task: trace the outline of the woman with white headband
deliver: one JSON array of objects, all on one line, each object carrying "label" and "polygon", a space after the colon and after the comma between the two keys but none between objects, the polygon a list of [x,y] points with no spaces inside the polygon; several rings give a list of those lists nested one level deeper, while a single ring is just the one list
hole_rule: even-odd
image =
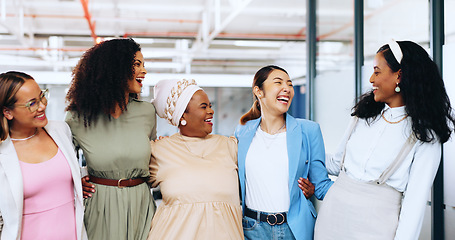
[{"label": "woman with white headband", "polygon": [[152,155],[150,166],[150,180],[153,187],[160,186],[163,199],[152,221],[152,228],[147,239],[186,239],[205,240],[243,239],[242,222],[241,224],[242,215],[239,197],[237,169],[237,140],[233,137],[228,137],[211,134],[212,130],[213,109],[206,93],[196,85],[196,81],[180,80],[162,80],[156,84],[153,103],[159,117],[166,119],[171,124],[179,127],[179,132],[167,138],[151,143]]},{"label": "woman with white headband", "polygon": [[455,123],[454,118],[450,115],[451,107],[444,85],[437,66],[422,47],[411,41],[394,41],[381,47],[374,58],[374,72],[370,78],[372,90],[360,97],[359,101],[353,108],[352,121],[336,153],[325,157],[329,174],[338,175],[338,178],[325,197],[316,222],[315,231],[315,239],[367,239],[371,240],[404,239],[418,239],[424,215],[428,195],[439,165],[441,156],[441,144],[448,140],[453,130],[449,125]]}]

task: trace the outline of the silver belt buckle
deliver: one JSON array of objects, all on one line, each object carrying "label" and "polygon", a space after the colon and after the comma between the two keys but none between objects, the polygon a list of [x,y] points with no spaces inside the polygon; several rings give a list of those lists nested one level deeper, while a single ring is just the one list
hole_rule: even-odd
[{"label": "silver belt buckle", "polygon": [[[269,214],[266,219],[268,224],[272,226],[276,225],[280,225],[284,223],[285,219],[284,215],[281,213],[277,213],[275,214]],[[274,223],[271,223],[269,219],[270,216],[273,216],[275,219]],[[278,223],[278,220],[277,215],[281,215],[282,219],[282,221]]]}]

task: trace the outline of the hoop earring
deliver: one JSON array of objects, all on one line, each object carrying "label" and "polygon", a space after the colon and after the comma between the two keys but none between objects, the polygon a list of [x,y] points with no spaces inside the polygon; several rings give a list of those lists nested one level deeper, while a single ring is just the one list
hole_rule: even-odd
[{"label": "hoop earring", "polygon": [[400,86],[399,88],[398,83],[396,83],[396,85],[395,92],[398,93],[401,91]]},{"label": "hoop earring", "polygon": [[182,119],[180,123],[181,123],[182,126],[186,126],[187,122],[185,119]]}]

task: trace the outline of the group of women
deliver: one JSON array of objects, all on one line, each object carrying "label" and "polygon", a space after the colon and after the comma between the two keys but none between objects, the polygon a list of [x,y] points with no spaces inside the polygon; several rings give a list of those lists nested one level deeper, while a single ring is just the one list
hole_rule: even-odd
[{"label": "group of women", "polygon": [[[114,39],[97,44],[84,54],[73,72],[73,80],[67,96],[68,103],[66,123],[50,121],[46,119],[47,90],[42,91],[31,76],[16,71],[0,74],[0,194],[0,239],[136,239],[418,239],[427,196],[439,164],[441,145],[449,139],[455,119],[450,115],[451,106],[437,67],[422,47],[410,41],[394,42],[382,46],[376,54],[373,73],[370,79],[374,89],[364,95],[353,108],[352,121],[336,154],[326,156],[321,131],[317,123],[293,117],[287,113],[294,95],[292,81],[285,69],[272,65],[263,67],[254,76],[252,91],[255,101],[250,111],[242,117],[233,137],[211,134],[214,112],[207,94],[192,80],[163,80],[157,83],[152,104],[138,100],[146,70],[140,46],[131,39]],[[178,128],[179,132],[169,137],[156,141],[156,114]],[[88,175],[81,178],[73,146],[82,149],[87,165]],[[163,200],[157,210],[149,187],[160,187]],[[308,199],[313,195],[324,202],[317,218],[313,203]],[[339,176],[334,184],[328,177],[328,173]]]}]

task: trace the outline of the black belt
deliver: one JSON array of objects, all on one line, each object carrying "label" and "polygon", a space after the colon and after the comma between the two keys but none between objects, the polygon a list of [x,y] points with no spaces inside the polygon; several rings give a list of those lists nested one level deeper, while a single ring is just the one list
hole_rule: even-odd
[{"label": "black belt", "polygon": [[280,225],[286,222],[287,222],[287,216],[286,212],[276,213],[266,213],[260,212],[247,208],[244,209],[245,216],[255,219],[258,219],[258,213],[259,215],[259,220],[263,222],[267,222],[270,226],[276,225]]}]

